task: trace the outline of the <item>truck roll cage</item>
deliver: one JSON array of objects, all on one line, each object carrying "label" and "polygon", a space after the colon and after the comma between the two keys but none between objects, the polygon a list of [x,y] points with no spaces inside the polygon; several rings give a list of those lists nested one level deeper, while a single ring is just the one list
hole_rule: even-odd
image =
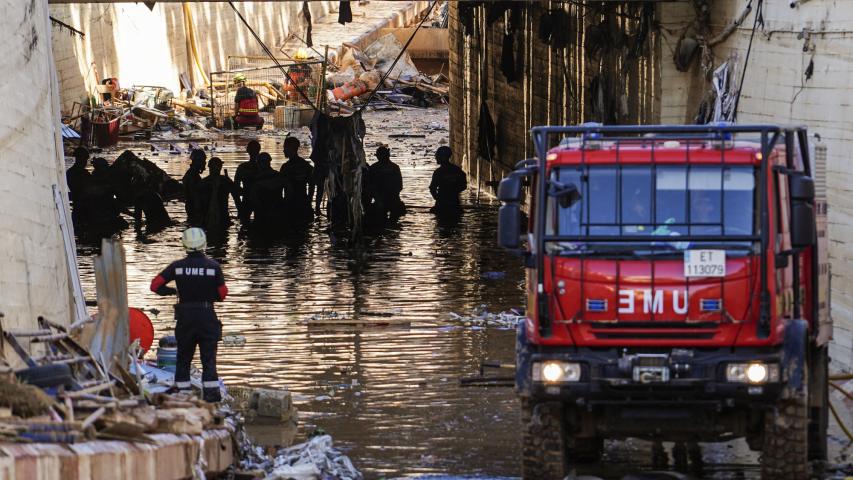
[{"label": "truck roll cage", "polygon": [[[726,124],[704,125],[669,125],[607,126],[589,123],[576,126],[541,126],[532,128],[531,133],[537,158],[518,162],[516,174],[525,176],[536,173],[539,179],[535,194],[540,201],[535,203],[534,244],[530,246],[535,254],[535,266],[537,270],[537,295],[544,295],[546,245],[554,242],[581,241],[589,243],[603,242],[658,243],[665,240],[660,236],[588,235],[546,235],[545,227],[550,183],[547,159],[551,136],[556,135],[569,136],[569,146],[579,147],[581,168],[587,167],[586,152],[595,144],[610,142],[615,146],[614,164],[620,165],[619,147],[621,143],[643,144],[647,142],[651,149],[651,164],[655,166],[654,146],[662,141],[679,141],[685,145],[686,165],[690,166],[690,146],[711,141],[722,142],[720,150],[720,165],[725,165],[725,142],[734,142],[734,134],[758,134],[761,154],[758,191],[759,235],[681,235],[677,241],[692,242],[759,242],[761,259],[758,337],[767,338],[770,333],[770,295],[767,282],[769,237],[768,177],[769,157],[783,135],[786,147],[786,164],[788,169],[794,169],[794,144],[798,141],[805,175],[811,176],[806,127],[783,127],[772,125],[744,125]],[[538,301],[537,305],[540,335],[551,336],[550,301]],[[812,258],[817,263],[816,251]]]}]

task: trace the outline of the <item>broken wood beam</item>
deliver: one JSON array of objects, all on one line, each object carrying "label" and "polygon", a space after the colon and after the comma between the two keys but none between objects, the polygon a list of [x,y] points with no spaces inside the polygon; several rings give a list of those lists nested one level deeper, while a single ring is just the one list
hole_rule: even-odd
[{"label": "broken wood beam", "polygon": [[68,392],[63,393],[64,396],[74,399],[75,398],[79,398],[87,394],[95,393],[111,388],[115,383],[115,381],[111,380],[112,381],[106,382],[79,390]]}]

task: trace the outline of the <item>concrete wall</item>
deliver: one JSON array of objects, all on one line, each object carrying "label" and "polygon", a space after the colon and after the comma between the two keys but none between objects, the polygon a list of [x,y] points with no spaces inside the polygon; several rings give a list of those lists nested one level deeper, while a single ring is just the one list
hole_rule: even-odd
[{"label": "concrete wall", "polygon": [[[508,81],[500,68],[506,24],[512,13],[506,12],[490,23],[488,18],[499,5],[480,6],[472,10],[473,31],[466,35],[460,18],[464,12],[458,3],[450,3],[450,109],[451,145],[454,150],[454,160],[468,172],[471,185],[480,185],[482,192],[492,192],[494,186],[517,161],[534,156],[529,128],[538,125],[576,124],[586,121],[602,121],[608,123],[636,123],[649,122],[656,118],[656,66],[657,36],[651,31],[643,42],[639,57],[629,58],[632,42],[637,39],[639,22],[625,20],[628,16],[639,17],[643,5],[609,5],[604,8],[589,8],[561,2],[513,3],[519,10],[520,25],[515,44],[516,60],[519,66],[518,80]],[[485,101],[496,127],[497,152],[492,162],[478,156],[478,129],[481,105]],[[540,39],[539,32],[543,14],[553,9],[564,9],[566,25],[557,26],[569,32],[568,45],[558,46]],[[586,36],[593,25],[602,26],[599,31],[624,33],[616,36],[624,43],[618,45],[606,44],[597,49],[587,48]],[[601,91],[587,87],[597,84],[605,85]]]},{"label": "concrete wall", "polygon": [[35,327],[38,315],[66,325],[72,316],[68,268],[59,223],[59,212],[55,206],[53,186],[58,185],[65,191],[64,168],[56,130],[58,123],[58,98],[52,84],[51,30],[47,12],[47,0],[0,0],[0,43],[5,47],[0,59],[0,152],[0,286],[0,311],[6,316],[2,321],[3,328]]},{"label": "concrete wall", "polygon": [[[756,30],[739,107],[738,122],[796,124],[805,124],[826,143],[828,155],[826,173],[829,209],[829,251],[832,270],[831,296],[832,314],[835,323],[834,340],[831,349],[834,369],[852,369],[853,364],[853,252],[853,165],[849,158],[853,145],[853,36],[853,3],[845,0],[812,0],[792,9],[787,1],[764,1],[764,27]],[[677,72],[672,61],[672,53],[681,31],[696,16],[690,4],[662,4],[660,15],[663,38],[661,69],[661,120],[666,123],[682,123],[691,121],[708,86],[702,77],[698,62],[687,73]],[[735,54],[740,69],[745,58],[754,18],[752,13],[725,41],[714,48],[715,65]],[[711,32],[718,33],[743,11],[749,0],[714,0],[711,12]],[[812,78],[806,78],[805,72],[812,59],[814,63]]]},{"label": "concrete wall", "polygon": [[[63,111],[68,112],[75,101],[82,102],[92,92],[99,79],[116,76],[122,86],[141,85],[165,86],[177,94],[180,88],[179,74],[193,71],[194,80],[199,86],[201,78],[191,66],[182,4],[173,3],[156,3],[152,11],[142,4],[88,4],[50,5],[50,14],[55,18],[85,33],[85,38],[55,31],[53,46],[59,80]],[[207,73],[224,69],[228,55],[263,55],[262,49],[228,4],[220,3],[190,3],[195,30],[196,44],[203,68]],[[304,23],[301,13],[302,2],[237,2],[236,7],[275,54],[291,32],[302,31]],[[309,2],[314,21],[328,13],[337,2]]]}]

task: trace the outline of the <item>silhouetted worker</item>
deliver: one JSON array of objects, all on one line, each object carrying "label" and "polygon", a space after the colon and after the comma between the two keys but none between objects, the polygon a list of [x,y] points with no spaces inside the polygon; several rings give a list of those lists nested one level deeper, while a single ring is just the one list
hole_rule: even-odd
[{"label": "silhouetted worker", "polygon": [[246,145],[246,151],[249,156],[249,160],[240,164],[236,169],[234,181],[240,193],[240,201],[238,207],[238,213],[241,221],[245,223],[249,221],[254,210],[251,193],[251,189],[256,179],[258,172],[257,157],[260,153],[261,149],[259,142],[252,140]]},{"label": "silhouetted worker", "polygon": [[201,180],[201,174],[204,170],[206,165],[206,155],[204,151],[199,149],[195,149],[190,153],[191,165],[182,180],[185,196],[185,210],[187,214],[187,224],[194,226],[198,226],[202,224],[204,214],[199,197],[199,187]]},{"label": "silhouetted worker", "polygon": [[450,213],[455,213],[461,211],[459,194],[467,188],[467,179],[465,174],[460,167],[450,162],[452,151],[448,146],[441,146],[436,151],[435,155],[439,168],[434,171],[429,188],[432,196],[436,202],[430,211],[437,214]]},{"label": "silhouetted worker", "polygon": [[[187,254],[185,258],[172,263],[153,279],[149,289],[159,295],[178,295],[178,302],[175,306],[177,353],[174,387],[183,393],[193,393],[190,378],[190,366],[198,345],[202,366],[202,384],[203,400],[210,402],[219,402],[221,398],[216,363],[217,344],[221,338],[222,326],[214,310],[214,303],[225,299],[228,291],[221,268],[218,262],[205,256],[206,236],[201,228],[191,227],[184,231],[182,239]],[[166,286],[170,281],[176,281],[176,288]]]},{"label": "silhouetted worker", "polygon": [[96,182],[112,183],[113,179],[110,170],[110,166],[106,159],[101,157],[97,157],[92,160],[93,171],[92,174],[92,180]]},{"label": "silhouetted worker", "polygon": [[311,199],[314,193],[313,174],[313,167],[297,153],[301,142],[295,137],[287,137],[284,142],[284,153],[288,161],[281,166],[280,171],[284,189],[284,201],[287,218],[297,225],[303,225],[311,222],[313,218],[313,212],[311,206]]},{"label": "silhouetted worker", "polygon": [[75,162],[66,172],[66,178],[71,200],[76,201],[75,196],[79,197],[88,186],[91,181],[92,176],[87,169],[89,161],[89,151],[84,147],[77,147],[74,151]]},{"label": "silhouetted worker", "polygon": [[371,195],[373,200],[371,208],[380,221],[395,220],[406,213],[405,206],[399,195],[403,188],[401,172],[399,166],[390,160],[390,149],[384,145],[377,148],[376,153],[378,161],[369,167],[368,174]]},{"label": "silhouetted worker", "polygon": [[157,232],[171,224],[171,219],[165,208],[163,199],[157,192],[150,188],[141,185],[134,198],[134,207],[133,214],[137,230],[141,229],[143,214],[145,218],[145,229],[147,233]]},{"label": "silhouetted worker", "polygon": [[251,192],[253,202],[255,206],[255,216],[253,224],[264,229],[273,229],[281,226],[284,203],[282,194],[283,190],[283,181],[281,175],[271,167],[271,157],[267,152],[262,152],[257,156],[258,173]]},{"label": "silhouetted worker", "polygon": [[263,119],[259,114],[259,109],[257,93],[252,89],[246,86],[246,76],[243,74],[239,74],[234,77],[234,82],[238,87],[235,97],[235,107],[234,105],[235,116],[233,121],[235,128],[254,127],[260,131],[264,123]]},{"label": "silhouetted worker", "polygon": [[208,231],[219,230],[230,225],[230,217],[228,205],[228,196],[232,196],[235,206],[239,206],[239,198],[236,185],[228,176],[221,173],[223,163],[221,159],[213,156],[208,163],[209,174],[201,181],[199,196],[204,214],[203,225]]},{"label": "silhouetted worker", "polygon": [[79,146],[75,151],[75,163],[67,172],[67,179],[71,198],[73,202],[72,221],[75,226],[102,235],[108,235],[129,225],[120,215],[121,209],[116,194],[116,190],[110,182],[109,167],[105,159],[101,158],[96,159],[97,168],[95,174],[89,173],[86,169],[89,156],[88,150]]}]

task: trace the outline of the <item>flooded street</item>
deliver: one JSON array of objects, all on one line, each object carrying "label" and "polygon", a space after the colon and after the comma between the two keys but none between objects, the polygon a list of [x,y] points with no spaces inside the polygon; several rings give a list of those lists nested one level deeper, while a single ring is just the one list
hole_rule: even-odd
[{"label": "flooded street", "polygon": [[[310,432],[317,425],[331,434],[368,477],[435,472],[511,474],[517,471],[515,401],[510,388],[478,389],[459,387],[459,376],[475,374],[482,360],[512,361],[514,335],[511,331],[465,328],[451,318],[449,312],[468,313],[482,303],[495,312],[521,305],[523,271],[517,259],[500,252],[494,241],[497,204],[469,190],[463,198],[466,207],[459,225],[440,227],[428,209],[433,203],[427,188],[436,165],[432,153],[446,135],[446,110],[407,112],[401,123],[396,112],[372,112],[365,115],[368,126],[366,149],[371,164],[377,141],[388,143],[404,177],[403,199],[409,210],[396,227],[370,236],[363,256],[356,261],[346,248],[333,245],[323,218],[303,237],[270,241],[251,237],[235,222],[223,244],[212,245],[209,253],[222,263],[229,289],[229,299],[216,307],[225,333],[246,336],[244,347],[219,346],[219,372],[226,384],[289,389],[297,395],[301,432]],[[174,298],[156,296],[147,289],[151,280],[165,265],[183,255],[180,239],[183,223],[148,238],[135,238],[132,228],[124,231],[130,305],[161,311],[153,320],[159,337],[172,332]],[[308,317],[325,309],[366,321],[405,320],[405,325],[370,327],[314,327],[305,324]],[[188,166],[187,156],[140,152],[179,180]],[[94,293],[92,258],[97,246],[81,246],[79,250],[84,291]],[[283,161],[281,137],[260,138],[263,150],[271,153],[276,171]],[[245,156],[242,139],[237,153],[218,153],[231,176]],[[185,220],[183,203],[171,202],[167,207],[174,220]],[[389,134],[426,134],[426,138],[388,139]],[[503,279],[485,280],[482,274],[495,271],[507,273]],[[421,126],[433,123],[434,130],[412,126],[416,119]],[[392,120],[404,127],[389,129],[387,125]],[[305,146],[308,135],[300,134]]]},{"label": "flooded street", "polygon": [[[497,202],[470,189],[463,195],[464,213],[458,225],[439,225],[428,209],[433,204],[427,188],[435,165],[432,152],[447,135],[447,110],[433,110],[368,112],[365,146],[371,164],[378,141],[387,143],[404,176],[403,199],[409,211],[396,226],[369,235],[364,253],[358,257],[327,234],[325,218],[300,237],[273,240],[254,238],[235,221],[223,242],[211,244],[208,253],[221,262],[229,289],[228,299],[217,307],[224,335],[243,335],[247,341],[243,346],[219,346],[219,373],[228,386],[286,388],[293,392],[299,412],[299,439],[319,426],[329,433],[368,478],[440,474],[498,476],[518,476],[520,459],[517,404],[511,388],[460,387],[458,377],[476,374],[482,361],[514,362],[514,331],[463,325],[449,313],[467,314],[483,303],[494,313],[524,304],[521,262],[495,245]],[[167,208],[177,224],[151,237],[136,237],[132,228],[124,230],[130,305],[146,309],[155,324],[157,338],[172,333],[174,298],[156,296],[147,289],[152,278],[168,263],[183,256],[180,236],[185,218],[183,203],[170,202]],[[758,478],[757,455],[747,451],[744,441],[705,448],[705,460],[713,466],[703,478]],[[603,463],[583,472],[613,478],[650,466],[650,445],[644,442],[610,442]],[[219,155],[231,177],[238,164],[247,158],[243,150],[246,138],[218,142]],[[146,149],[137,150],[179,180],[189,163],[186,155],[152,154]],[[84,244],[77,246],[85,293],[95,296],[92,260],[98,245]],[[311,315],[332,311],[375,326],[318,326],[306,324]],[[263,151],[271,153],[275,170],[283,163],[282,136],[260,136]],[[303,142],[302,156],[308,156],[306,131],[297,133]],[[272,429],[261,439],[274,442],[277,433]],[[120,150],[106,156],[112,162]]]}]

